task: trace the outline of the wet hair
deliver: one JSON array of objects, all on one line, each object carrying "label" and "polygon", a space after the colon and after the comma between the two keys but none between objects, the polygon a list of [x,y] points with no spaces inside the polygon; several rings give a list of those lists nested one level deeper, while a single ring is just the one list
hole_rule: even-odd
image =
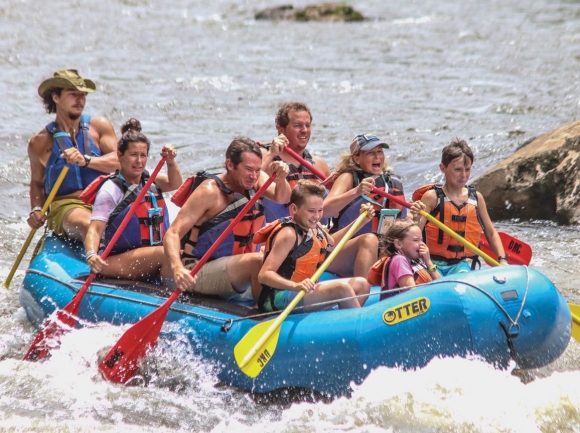
[{"label": "wet hair", "polygon": [[249,138],[244,136],[236,136],[233,140],[228,147],[226,151],[226,159],[229,159],[233,164],[235,169],[242,160],[242,155],[244,152],[248,152],[252,153],[262,159],[262,153],[259,147],[256,142]]},{"label": "wet hair", "polygon": [[290,121],[289,112],[293,110],[294,111],[306,111],[309,115],[311,123],[312,121],[312,115],[309,108],[305,103],[297,102],[289,102],[282,105],[282,106],[278,111],[275,120],[275,125],[284,128],[288,125]]},{"label": "wet hair", "polygon": [[56,104],[51,96],[56,93],[60,97],[63,88],[55,88],[53,87],[48,89],[43,92],[41,98],[43,102],[43,105],[47,113],[51,114],[52,113],[56,113]]},{"label": "wet hair", "polygon": [[443,148],[442,153],[441,163],[446,167],[454,160],[459,157],[463,156],[465,162],[466,158],[470,160],[471,164],[473,164],[474,158],[473,152],[465,140],[455,137],[450,143]]},{"label": "wet hair", "polygon": [[383,257],[384,256],[391,257],[398,253],[396,249],[394,243],[396,239],[402,241],[407,235],[410,229],[415,226],[418,226],[418,224],[410,220],[398,220],[389,227],[386,233],[382,238],[379,245],[380,251],[380,256]]},{"label": "wet hair", "polygon": [[129,143],[134,142],[143,143],[147,143],[147,152],[149,155],[150,146],[151,144],[149,140],[141,131],[141,126],[140,121],[134,118],[130,118],[128,121],[123,124],[121,128],[121,132],[122,136],[118,143],[118,150],[122,155],[127,151]]},{"label": "wet hair", "polygon": [[300,206],[306,202],[307,198],[314,196],[324,198],[326,191],[324,186],[316,182],[308,180],[300,180],[291,192],[290,203],[295,205]]}]

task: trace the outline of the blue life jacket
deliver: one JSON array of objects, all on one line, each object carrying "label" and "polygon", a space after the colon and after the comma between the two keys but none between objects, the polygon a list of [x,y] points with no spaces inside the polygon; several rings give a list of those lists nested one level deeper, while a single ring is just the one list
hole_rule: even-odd
[{"label": "blue life jacket", "polygon": [[[183,251],[181,256],[183,263],[187,264],[189,260],[201,258],[210,248],[229,225],[232,220],[236,218],[244,206],[248,203],[249,199],[242,194],[235,192],[227,187],[220,178],[215,175],[200,171],[196,176],[191,193],[206,179],[213,179],[221,190],[228,195],[233,194],[233,198],[229,205],[216,215],[202,223],[193,227],[181,240],[181,247]],[[209,260],[214,260],[221,257],[259,251],[260,246],[252,243],[254,234],[264,226],[264,218],[262,202],[258,200],[254,205],[244,216],[214,252]],[[250,199],[255,194],[255,190],[251,188],[248,192]]]},{"label": "blue life jacket", "polygon": [[[332,219],[333,225],[330,232],[333,233],[347,226],[359,217],[361,205],[370,202],[375,209],[375,215],[373,219],[362,226],[356,234],[355,237],[366,233],[377,232],[380,215],[380,210],[384,208],[397,209],[400,211],[399,218],[406,219],[406,213],[402,207],[396,203],[380,195],[373,195],[372,197],[362,196],[356,198],[349,203],[339,212],[338,216]],[[395,176],[387,174],[375,177],[375,187],[384,190],[388,187],[388,192],[392,195],[400,197],[404,199],[403,185]],[[357,187],[363,179],[375,176],[359,171],[352,172],[353,178],[353,188]]]},{"label": "blue life jacket", "polygon": [[[76,147],[69,134],[61,131],[55,121],[45,126],[47,130],[53,137],[53,145],[52,152],[48,160],[45,171],[45,192],[48,195],[52,189],[66,162],[64,158],[60,158],[60,156],[66,148]],[[87,167],[88,168],[81,167],[76,164],[69,165],[69,170],[57,192],[56,196],[66,195],[77,191],[82,190],[86,187],[103,172]],[[101,152],[92,139],[89,132],[90,116],[86,115],[82,115],[81,117],[79,130],[75,138],[76,143],[81,154],[85,154],[95,156],[101,156]]]},{"label": "blue life jacket", "polygon": [[[166,230],[170,223],[168,213],[162,193],[156,184],[152,183],[148,192],[138,206],[112,249],[110,254],[118,254],[144,246],[162,245],[162,240]],[[125,196],[112,212],[107,223],[103,241],[105,246],[109,244],[138,195],[149,178],[149,173],[144,171],[139,186],[129,183],[118,173],[102,177],[94,183],[101,183],[95,187],[100,188],[107,180],[111,180],[120,188]]]}]

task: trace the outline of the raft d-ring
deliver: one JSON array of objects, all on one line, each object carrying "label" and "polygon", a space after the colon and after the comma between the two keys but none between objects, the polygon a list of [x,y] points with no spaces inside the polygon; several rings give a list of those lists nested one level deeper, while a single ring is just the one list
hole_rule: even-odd
[{"label": "raft d-ring", "polygon": [[504,277],[498,277],[494,275],[493,278],[494,281],[499,284],[505,284],[506,282],[506,278]]},{"label": "raft d-ring", "polygon": [[[520,332],[520,325],[517,323],[512,323],[509,328],[508,331],[510,338],[516,338],[519,336]],[[516,332],[515,333],[512,331],[515,327],[516,328]]]},{"label": "raft d-ring", "polygon": [[221,331],[227,333],[231,328],[233,324],[233,320],[231,319],[230,319],[225,322],[224,323],[221,327]]}]

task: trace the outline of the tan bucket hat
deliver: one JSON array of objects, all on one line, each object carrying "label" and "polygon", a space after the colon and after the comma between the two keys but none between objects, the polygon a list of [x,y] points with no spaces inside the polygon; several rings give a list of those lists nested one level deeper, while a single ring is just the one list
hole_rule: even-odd
[{"label": "tan bucket hat", "polygon": [[43,81],[38,88],[38,93],[42,98],[42,94],[48,89],[53,88],[65,88],[76,89],[83,92],[91,93],[96,90],[96,84],[91,80],[82,78],[75,69],[65,69],[55,72],[53,77]]}]

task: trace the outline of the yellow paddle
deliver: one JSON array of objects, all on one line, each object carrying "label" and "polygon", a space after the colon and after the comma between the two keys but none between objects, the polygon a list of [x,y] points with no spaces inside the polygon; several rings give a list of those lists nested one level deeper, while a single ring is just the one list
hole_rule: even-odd
[{"label": "yellow paddle", "polygon": [[[238,342],[234,349],[234,353],[237,364],[244,373],[250,377],[254,378],[260,373],[269,361],[275,352],[280,331],[281,324],[303,297],[306,291],[301,290],[298,294],[277,318],[257,324]],[[341,240],[311,278],[312,282],[316,282],[348,241],[353,236],[363,223],[367,215],[366,210],[355,221]]]},{"label": "yellow paddle", "polygon": [[[13,277],[25,253],[35,234],[38,229],[32,229],[29,234],[7,278],[2,285],[3,287],[8,288]],[[53,200],[69,169],[69,165],[65,165],[56,180],[54,185],[41,210],[42,215],[44,216]]]},{"label": "yellow paddle", "polygon": [[[420,215],[424,217],[446,233],[483,258],[488,263],[495,266],[501,265],[494,259],[482,251],[474,245],[445,225],[440,221],[425,211],[420,211]],[[580,305],[568,304],[572,318],[572,335],[576,340],[580,342]],[[389,197],[406,207],[410,207],[409,204],[381,190],[374,188],[373,191],[382,194],[389,195]]]},{"label": "yellow paddle", "polygon": [[572,335],[575,340],[580,341],[580,305],[572,304],[568,304],[572,317]]},{"label": "yellow paddle", "polygon": [[[480,256],[490,265],[499,266],[499,263],[480,249],[443,224],[443,223],[425,211],[420,211],[420,215],[427,219],[443,231],[466,247]],[[572,317],[572,336],[578,341],[580,341],[580,305],[568,304]],[[285,151],[301,163],[319,178],[324,179],[323,173],[286,146]],[[375,187],[371,190],[374,193],[390,199],[402,206],[408,208],[412,206],[399,197],[392,195],[385,191]]]}]

